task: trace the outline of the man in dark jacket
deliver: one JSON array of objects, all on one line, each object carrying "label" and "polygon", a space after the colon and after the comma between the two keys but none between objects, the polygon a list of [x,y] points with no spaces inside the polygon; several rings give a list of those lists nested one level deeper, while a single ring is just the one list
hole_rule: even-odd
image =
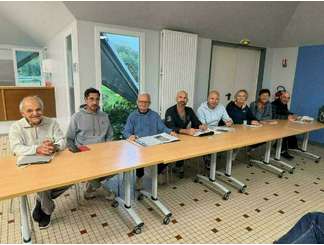
[{"label": "man in dark jacket", "polygon": [[[288,103],[290,99],[290,97],[289,93],[285,91],[280,94],[280,97],[272,102],[272,111],[273,119],[294,120],[298,119],[296,118],[298,117],[288,110]],[[295,157],[291,156],[288,152],[288,149],[294,149],[298,148],[297,140],[296,136],[291,136],[283,139],[282,147],[282,151],[281,155],[287,159],[291,160]]]},{"label": "man in dark jacket", "polygon": [[[188,96],[187,92],[182,90],[178,92],[176,98],[177,104],[167,109],[165,116],[165,123],[167,127],[171,129],[177,133],[190,135],[194,135],[195,132],[200,129],[202,130],[206,130],[207,126],[201,123],[198,118],[194,112],[192,108],[186,106],[188,100]],[[183,170],[184,161],[178,161],[176,164],[179,173],[179,177],[183,179],[184,173],[184,168]]]},{"label": "man in dark jacket", "polygon": [[228,114],[232,119],[235,125],[236,124],[241,124],[258,125],[260,124],[257,120],[255,116],[253,114],[247,104],[248,94],[246,90],[243,89],[238,91],[235,95],[235,101],[231,101],[226,107]]}]

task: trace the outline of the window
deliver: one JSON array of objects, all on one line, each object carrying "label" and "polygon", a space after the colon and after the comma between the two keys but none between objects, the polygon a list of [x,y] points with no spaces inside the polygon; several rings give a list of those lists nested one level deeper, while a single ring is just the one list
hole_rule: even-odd
[{"label": "window", "polygon": [[136,100],[140,85],[140,37],[106,32],[100,32],[100,39],[101,63],[101,77],[102,79],[101,88],[103,103],[103,110],[109,114],[112,125],[114,129],[114,138],[119,140],[122,136],[122,130],[126,121],[127,117],[132,111],[136,109]]},{"label": "window", "polygon": [[29,50],[19,50],[15,49],[14,52],[14,60],[16,80],[16,86],[40,86],[44,83],[42,81],[41,64],[41,55],[39,51]]}]

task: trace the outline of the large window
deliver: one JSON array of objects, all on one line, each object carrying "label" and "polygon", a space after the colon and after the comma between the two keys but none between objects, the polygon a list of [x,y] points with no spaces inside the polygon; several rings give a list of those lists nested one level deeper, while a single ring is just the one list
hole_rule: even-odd
[{"label": "large window", "polygon": [[41,55],[39,51],[29,50],[19,50],[15,49],[14,52],[16,83],[17,86],[41,86],[43,83],[42,79],[41,66]]},{"label": "large window", "polygon": [[102,77],[101,89],[103,101],[103,109],[110,117],[112,125],[114,129],[114,138],[119,140],[122,136],[122,130],[131,111],[136,110],[136,100],[140,85],[140,36],[135,36],[123,35],[114,33],[100,32],[100,39],[101,65],[101,79]]}]

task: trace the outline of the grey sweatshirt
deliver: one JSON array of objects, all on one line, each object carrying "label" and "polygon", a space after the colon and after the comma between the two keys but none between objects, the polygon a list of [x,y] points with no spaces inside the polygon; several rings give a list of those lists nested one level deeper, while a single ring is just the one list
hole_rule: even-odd
[{"label": "grey sweatshirt", "polygon": [[108,114],[98,109],[97,112],[93,113],[86,111],[85,105],[80,105],[80,111],[72,115],[72,116],[67,133],[67,144],[69,148],[73,144],[78,146],[81,145],[86,145],[105,142],[111,140],[113,136],[113,129],[110,123],[109,119]]}]

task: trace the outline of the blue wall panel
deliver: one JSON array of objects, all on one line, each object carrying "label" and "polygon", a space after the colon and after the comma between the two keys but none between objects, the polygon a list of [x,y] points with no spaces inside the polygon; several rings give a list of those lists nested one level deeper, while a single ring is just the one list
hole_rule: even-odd
[{"label": "blue wall panel", "polygon": [[[296,68],[293,91],[293,95],[291,103],[291,111],[299,115],[307,115],[312,117],[317,118],[318,111],[321,106],[324,105],[324,44],[319,46],[310,46],[300,47],[299,49]],[[324,143],[324,130],[320,130],[310,134],[310,140],[320,143]]]}]

